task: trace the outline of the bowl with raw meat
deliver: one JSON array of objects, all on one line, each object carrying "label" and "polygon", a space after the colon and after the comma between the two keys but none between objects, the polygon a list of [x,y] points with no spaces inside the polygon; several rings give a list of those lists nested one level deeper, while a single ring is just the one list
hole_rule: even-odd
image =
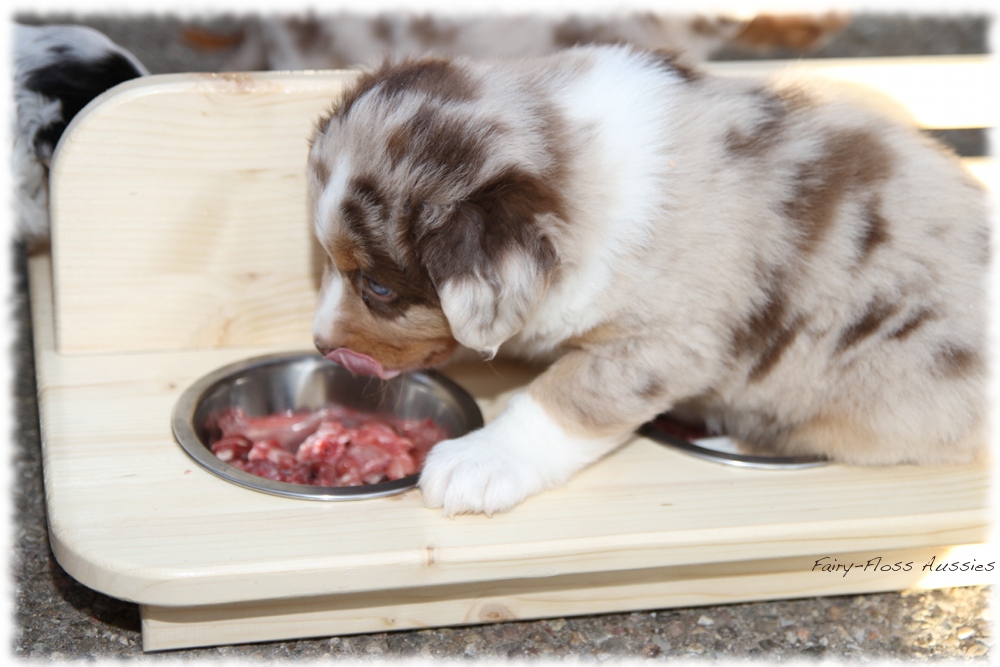
[{"label": "bowl with raw meat", "polygon": [[213,371],[190,386],[176,403],[172,418],[174,436],[185,452],[201,466],[227,481],[262,492],[294,498],[324,500],[364,499],[394,494],[415,487],[426,453],[439,441],[460,436],[484,425],[482,415],[472,396],[454,382],[436,371],[420,371],[385,380],[356,374],[314,353],[305,352],[254,357]]}]

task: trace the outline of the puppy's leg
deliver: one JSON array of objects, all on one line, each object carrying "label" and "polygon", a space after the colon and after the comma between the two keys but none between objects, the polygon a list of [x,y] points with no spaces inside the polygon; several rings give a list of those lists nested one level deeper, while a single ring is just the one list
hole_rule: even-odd
[{"label": "puppy's leg", "polygon": [[442,507],[447,516],[464,513],[492,513],[510,509],[530,495],[564,484],[574,473],[608,453],[624,442],[639,425],[661,411],[667,398],[665,384],[638,365],[624,363],[619,355],[606,356],[577,350],[563,357],[532,383],[526,390],[514,396],[503,413],[484,428],[461,438],[439,443],[430,451],[419,482],[428,507]]},{"label": "puppy's leg", "polygon": [[442,507],[447,516],[463,513],[491,513],[508,510],[532,494],[564,484],[573,473],[621,444],[629,433],[593,438],[583,437],[567,432],[529,392],[525,391],[513,396],[504,412],[484,428],[458,439],[438,443],[429,453],[420,478],[420,485],[427,507]]}]

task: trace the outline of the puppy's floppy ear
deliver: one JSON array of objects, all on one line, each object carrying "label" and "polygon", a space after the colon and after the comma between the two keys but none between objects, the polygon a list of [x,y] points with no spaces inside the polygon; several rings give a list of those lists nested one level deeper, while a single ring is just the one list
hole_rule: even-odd
[{"label": "puppy's floppy ear", "polygon": [[464,201],[445,206],[424,205],[417,231],[416,250],[438,293],[444,313],[458,342],[491,357],[496,354],[497,348],[523,327],[543,296],[556,261],[555,248],[539,227],[545,218],[559,213],[559,202],[540,180],[531,176],[506,174]]}]

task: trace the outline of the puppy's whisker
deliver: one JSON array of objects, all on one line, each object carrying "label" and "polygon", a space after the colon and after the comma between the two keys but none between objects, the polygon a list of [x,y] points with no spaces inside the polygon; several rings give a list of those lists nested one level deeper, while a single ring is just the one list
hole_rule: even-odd
[{"label": "puppy's whisker", "polygon": [[367,376],[367,380],[365,385],[362,390],[362,394],[365,398],[376,397],[380,394],[385,395],[387,388],[382,382],[377,382],[375,376]]}]

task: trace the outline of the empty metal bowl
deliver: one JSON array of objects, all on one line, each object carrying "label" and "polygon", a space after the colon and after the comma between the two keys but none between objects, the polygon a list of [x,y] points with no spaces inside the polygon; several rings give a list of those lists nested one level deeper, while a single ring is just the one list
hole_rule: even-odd
[{"label": "empty metal bowl", "polygon": [[824,458],[803,456],[775,456],[742,454],[735,450],[735,444],[727,437],[709,437],[697,439],[687,439],[674,434],[660,427],[656,419],[641,426],[638,433],[657,442],[701,459],[737,467],[777,470],[782,469],[801,469],[827,465],[828,461]]},{"label": "empty metal bowl", "polygon": [[412,488],[417,484],[419,473],[391,481],[359,486],[325,487],[274,481],[245,472],[220,460],[209,448],[207,423],[210,415],[238,405],[251,417],[278,413],[288,410],[316,410],[332,403],[361,411],[409,419],[431,419],[443,428],[452,439],[483,426],[482,414],[471,396],[451,380],[433,371],[414,372],[386,381],[366,376],[357,376],[314,353],[303,352],[256,357],[223,367],[201,378],[183,393],[174,408],[172,422],[174,436],[186,453],[205,469],[230,482],[265,493],[303,499],[330,500],[363,499],[395,494]]}]

